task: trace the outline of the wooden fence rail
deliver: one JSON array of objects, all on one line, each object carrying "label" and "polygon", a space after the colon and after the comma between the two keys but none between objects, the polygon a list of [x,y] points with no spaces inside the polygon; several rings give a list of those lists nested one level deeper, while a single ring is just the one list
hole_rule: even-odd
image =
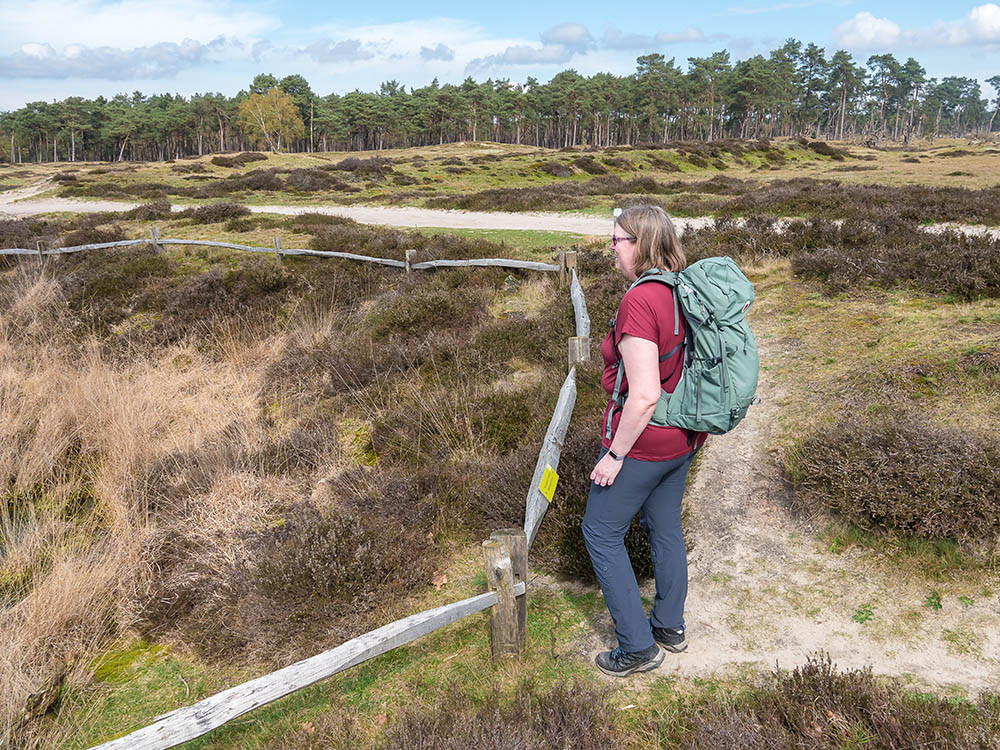
[{"label": "wooden fence rail", "polygon": [[274,247],[260,247],[206,240],[157,238],[154,240],[130,240],[82,245],[41,250],[37,249],[15,248],[0,249],[0,255],[13,255],[44,256],[75,253],[90,250],[131,247],[149,244],[162,245],[202,246],[278,255],[279,261],[281,256],[309,256],[346,259],[379,264],[399,268],[410,268],[418,270],[429,270],[441,267],[498,267],[549,272],[559,272],[561,267],[556,264],[511,259],[493,258],[453,260],[434,260],[408,264],[402,260],[386,259],[346,252],[324,251],[300,248],[283,248],[278,241]]},{"label": "wooden fence rail", "polygon": [[576,400],[576,367],[571,367],[562,387],[540,450],[532,480],[527,496],[524,528],[529,549],[534,539],[550,501],[543,493],[541,487],[547,468],[553,472],[557,469],[563,445]]},{"label": "wooden fence rail", "polygon": [[[492,591],[471,598],[409,616],[347,642],[335,648],[219,693],[190,706],[186,706],[158,717],[153,724],[124,736],[99,745],[93,750],[164,750],[198,737],[248,712],[434,631],[497,604],[497,593]],[[514,584],[515,596],[525,595],[525,583]]]}]

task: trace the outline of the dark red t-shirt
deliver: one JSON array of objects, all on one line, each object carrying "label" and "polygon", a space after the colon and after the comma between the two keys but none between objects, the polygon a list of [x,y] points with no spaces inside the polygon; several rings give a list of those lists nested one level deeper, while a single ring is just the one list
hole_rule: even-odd
[{"label": "dark red t-shirt", "polygon": [[[625,333],[657,343],[660,357],[665,355],[683,341],[686,326],[682,315],[679,321],[678,334],[674,335],[673,289],[659,282],[651,281],[639,285],[626,292],[618,308],[615,330],[617,346]],[[703,443],[707,433],[695,433],[671,426],[663,427],[649,424],[643,431],[627,455],[637,460],[658,461],[672,460],[684,455]],[[661,387],[670,394],[680,379],[683,347],[679,347],[674,354],[660,363]],[[601,351],[604,364],[602,384],[609,396],[613,393],[617,372],[610,331],[602,343]],[[617,429],[622,413],[620,409],[614,409],[612,416],[612,437]],[[613,408],[613,402],[609,399],[602,426],[602,438],[606,433],[607,419]],[[628,385],[624,372],[620,392],[626,392]],[[611,441],[603,437],[603,446],[609,449]]]}]

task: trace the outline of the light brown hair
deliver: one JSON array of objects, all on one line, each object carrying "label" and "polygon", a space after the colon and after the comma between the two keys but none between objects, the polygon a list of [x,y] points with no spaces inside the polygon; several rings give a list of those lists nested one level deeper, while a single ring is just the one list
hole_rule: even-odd
[{"label": "light brown hair", "polygon": [[661,268],[672,271],[682,271],[688,264],[675,228],[668,214],[658,206],[646,204],[638,204],[624,209],[615,222],[628,236],[636,238],[636,250],[634,272],[637,276],[650,269]]}]

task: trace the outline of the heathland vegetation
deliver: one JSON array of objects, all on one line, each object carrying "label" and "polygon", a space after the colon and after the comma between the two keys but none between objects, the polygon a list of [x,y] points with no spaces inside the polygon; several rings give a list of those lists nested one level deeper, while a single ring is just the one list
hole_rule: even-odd
[{"label": "heathland vegetation", "polygon": [[[93,99],[72,96],[60,102],[33,102],[0,116],[0,159],[16,162],[73,160],[161,160],[237,150],[345,151],[392,148],[481,140],[555,148],[582,145],[605,147],[650,142],[794,136],[910,143],[913,138],[991,133],[1000,103],[1000,74],[982,82],[961,75],[930,79],[917,59],[898,60],[891,54],[871,55],[863,64],[841,49],[828,58],[823,48],[791,39],[769,53],[734,62],[726,51],[688,60],[687,70],[657,53],[638,57],[635,74],[622,76],[601,72],[585,78],[573,70],[562,71],[544,84],[531,77],[523,84],[502,80],[439,85],[439,81],[408,91],[396,81],[385,81],[377,92],[318,95],[300,74],[278,78],[262,73],[234,97],[210,92],[191,96],[133,93]],[[994,87],[996,99],[982,99],[981,83]]]},{"label": "heathland vegetation", "polygon": [[[725,253],[737,259],[758,288],[752,320],[761,342],[775,425],[759,454],[763,485],[732,490],[781,509],[812,550],[809,565],[840,567],[846,576],[793,588],[808,570],[788,567],[789,588],[776,592],[752,565],[696,584],[727,607],[714,626],[743,645],[747,666],[694,676],[664,672],[622,688],[594,675],[587,646],[605,634],[607,618],[579,532],[604,396],[595,360],[579,376],[579,398],[562,456],[559,488],[531,555],[528,652],[518,664],[491,665],[487,628],[474,617],[272,705],[193,744],[198,747],[691,747],[994,747],[1000,732],[1000,698],[964,681],[970,665],[996,666],[1000,496],[1000,242],[989,235],[925,232],[925,220],[996,223],[995,155],[981,145],[899,153],[789,139],[572,152],[494,146],[394,152],[351,169],[317,169],[368,196],[390,191],[396,177],[439,179],[433,205],[509,208],[531,190],[542,206],[600,211],[628,200],[656,200],[676,211],[717,213],[719,222],[684,235],[689,259]],[[154,717],[409,613],[482,591],[477,543],[497,527],[520,524],[535,456],[565,370],[566,337],[573,335],[572,307],[553,276],[477,268],[413,274],[342,261],[169,248],[92,252],[48,259],[0,259],[0,691],[0,731],[27,747],[83,747],[149,723]],[[54,247],[147,236],[154,225],[166,235],[302,247],[415,259],[501,256],[548,260],[560,242],[549,232],[500,246],[479,236],[378,228],[331,216],[251,214],[234,200],[264,200],[249,187],[196,196],[174,190],[268,178],[267,201],[324,202],[335,190],[290,193],[308,155],[247,155],[60,171],[59,189],[148,201],[129,212],[50,216],[0,222],[0,247]],[[826,631],[844,631],[873,658],[870,669],[836,666],[820,653],[772,671],[775,631],[802,620],[820,648]],[[582,238],[579,265],[597,338],[623,292],[603,238]],[[25,698],[68,664],[58,701],[46,716],[22,720]],[[906,650],[941,653],[943,661],[886,677],[877,657]],[[637,527],[628,537],[638,573],[648,573],[648,550]],[[692,547],[727,553],[727,540],[691,534]],[[762,611],[775,630],[760,643],[746,636]],[[853,579],[877,579],[879,598],[863,599]],[[184,213],[167,211],[174,197],[193,203]],[[954,183],[955,164],[979,176]],[[156,194],[135,188],[157,176]],[[921,168],[928,185],[906,184]]]}]

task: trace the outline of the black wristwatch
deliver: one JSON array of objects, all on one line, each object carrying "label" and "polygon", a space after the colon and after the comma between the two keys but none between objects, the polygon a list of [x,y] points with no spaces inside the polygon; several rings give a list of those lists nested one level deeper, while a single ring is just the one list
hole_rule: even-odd
[{"label": "black wristwatch", "polygon": [[615,461],[622,462],[626,456],[620,456],[609,448],[608,455]]}]

